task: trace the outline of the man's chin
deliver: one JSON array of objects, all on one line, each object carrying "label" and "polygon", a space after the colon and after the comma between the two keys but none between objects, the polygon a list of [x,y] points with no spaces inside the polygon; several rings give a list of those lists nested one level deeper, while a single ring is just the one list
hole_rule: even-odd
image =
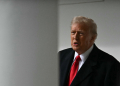
[{"label": "man's chin", "polygon": [[72,47],[74,51],[80,51],[80,48],[76,47]]}]

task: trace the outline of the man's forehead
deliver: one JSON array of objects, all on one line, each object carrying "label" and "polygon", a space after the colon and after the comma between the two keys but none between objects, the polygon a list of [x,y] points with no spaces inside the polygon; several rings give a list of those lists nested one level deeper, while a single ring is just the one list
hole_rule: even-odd
[{"label": "man's forehead", "polygon": [[76,25],[72,25],[71,30],[71,31],[75,30],[80,31],[88,31],[90,29],[86,26],[84,26],[78,25],[76,28]]},{"label": "man's forehead", "polygon": [[86,31],[84,29],[80,29],[76,30],[77,29],[71,29],[71,31],[76,31],[81,32]]}]

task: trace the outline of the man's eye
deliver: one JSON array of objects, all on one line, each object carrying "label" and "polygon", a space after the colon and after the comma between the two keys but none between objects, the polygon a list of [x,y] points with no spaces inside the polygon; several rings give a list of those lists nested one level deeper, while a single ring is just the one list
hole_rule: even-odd
[{"label": "man's eye", "polygon": [[79,33],[79,35],[83,35],[83,33]]},{"label": "man's eye", "polygon": [[71,32],[71,34],[75,34],[75,32]]}]

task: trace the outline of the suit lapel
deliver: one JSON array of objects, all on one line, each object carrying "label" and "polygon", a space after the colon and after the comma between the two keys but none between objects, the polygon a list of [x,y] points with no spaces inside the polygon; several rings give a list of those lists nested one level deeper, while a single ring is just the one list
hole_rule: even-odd
[{"label": "suit lapel", "polygon": [[84,82],[84,78],[85,79],[93,72],[96,67],[97,69],[96,65],[97,67],[98,52],[98,50],[96,46],[94,44],[94,47],[88,58],[85,62],[81,68],[78,72],[76,76],[71,84],[71,86],[74,86],[82,82],[83,80]]},{"label": "suit lapel", "polygon": [[62,84],[62,86],[66,86],[66,85],[68,81],[66,80],[68,80],[69,72],[73,59],[74,55],[74,51],[72,49],[71,52],[65,57],[63,58],[65,58],[61,65],[62,66],[61,71],[61,75],[64,77],[61,78]]}]

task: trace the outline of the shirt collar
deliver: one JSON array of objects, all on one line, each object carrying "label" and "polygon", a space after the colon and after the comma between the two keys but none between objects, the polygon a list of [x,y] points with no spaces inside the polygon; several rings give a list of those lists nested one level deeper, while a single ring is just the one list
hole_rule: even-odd
[{"label": "shirt collar", "polygon": [[[87,51],[80,55],[81,60],[84,62],[85,62],[88,57],[88,56],[92,50],[93,48],[93,44]],[[75,50],[74,61],[75,59],[78,54]]]}]

